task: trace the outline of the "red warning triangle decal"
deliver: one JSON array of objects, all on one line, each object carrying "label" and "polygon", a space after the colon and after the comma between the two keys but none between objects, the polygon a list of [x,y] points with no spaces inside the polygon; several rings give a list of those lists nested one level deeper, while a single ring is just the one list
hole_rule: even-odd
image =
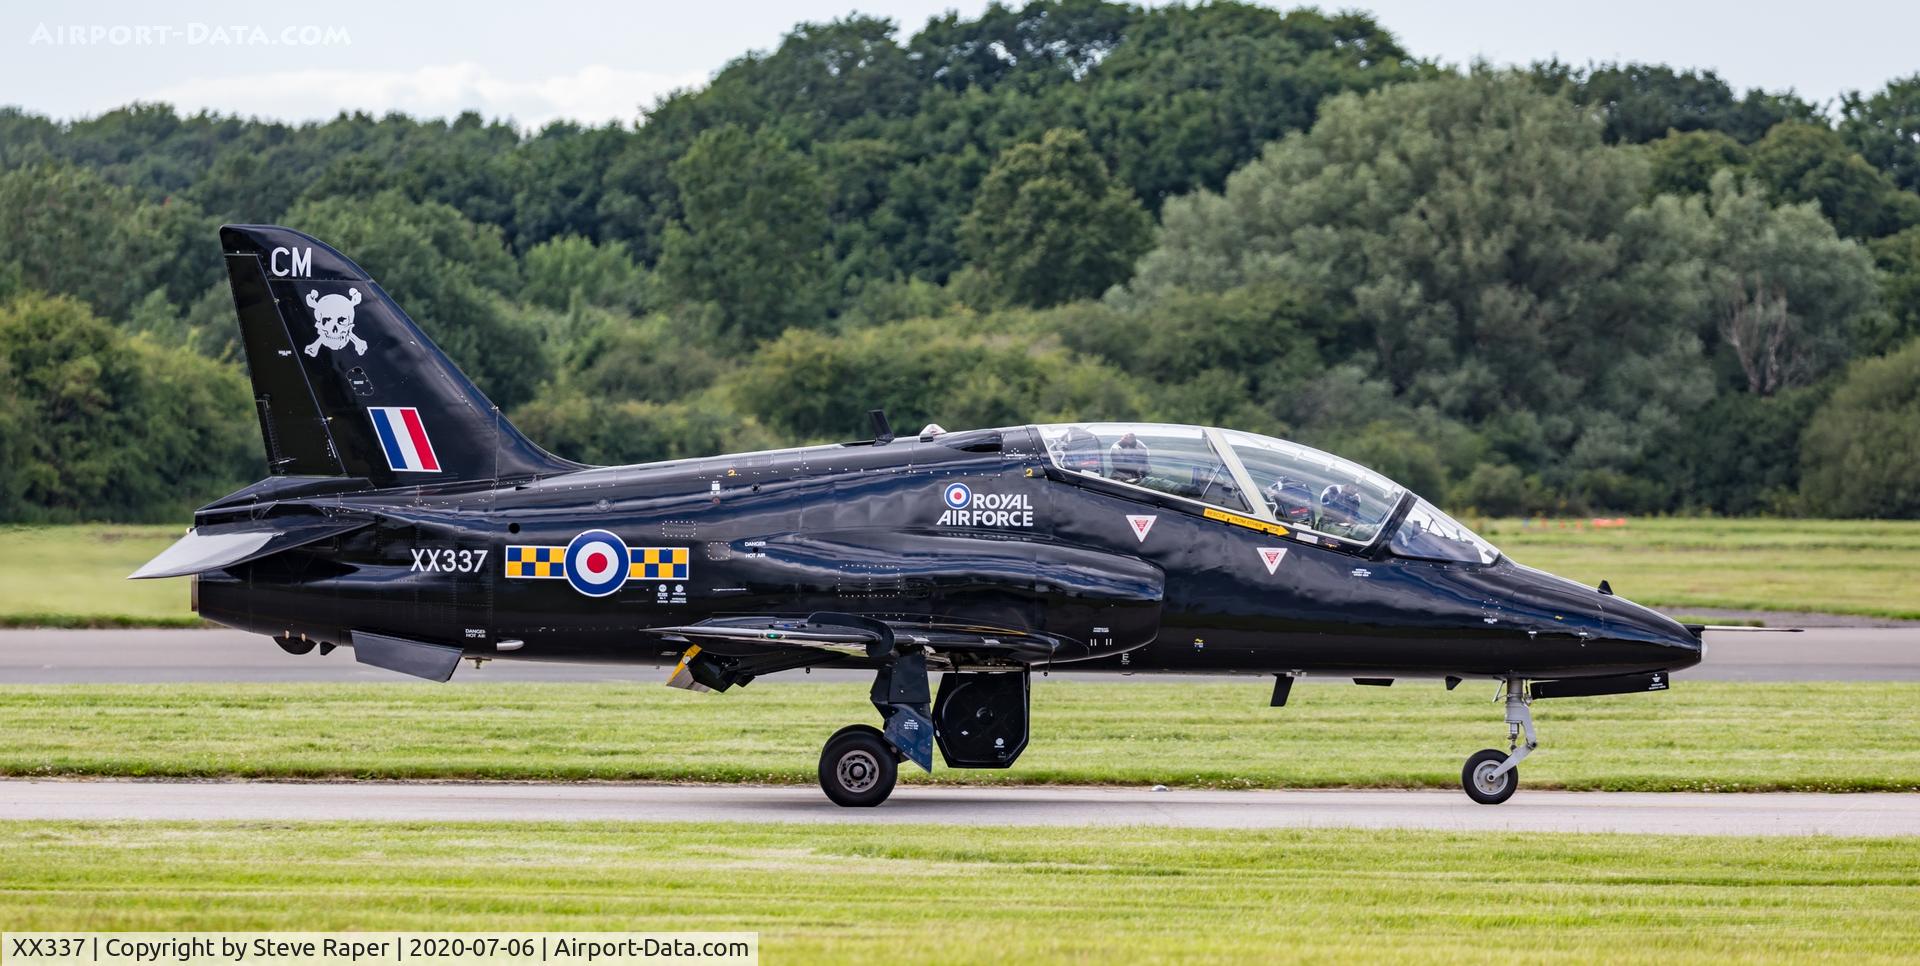
[{"label": "red warning triangle decal", "polygon": [[1131,529],[1138,541],[1143,543],[1157,519],[1156,515],[1127,515],[1126,519]]},{"label": "red warning triangle decal", "polygon": [[1264,547],[1257,550],[1269,574],[1275,573],[1278,565],[1287,553],[1287,548],[1276,548]]}]

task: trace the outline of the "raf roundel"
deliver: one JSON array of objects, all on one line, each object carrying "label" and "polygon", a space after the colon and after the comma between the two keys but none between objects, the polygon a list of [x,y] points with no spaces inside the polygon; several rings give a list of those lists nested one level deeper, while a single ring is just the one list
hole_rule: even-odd
[{"label": "raf roundel", "polygon": [[972,498],[971,490],[966,484],[957,482],[948,485],[945,490],[944,497],[946,505],[953,509],[964,509],[970,505]]},{"label": "raf roundel", "polygon": [[576,591],[591,597],[607,596],[618,590],[627,581],[629,570],[629,555],[627,547],[617,535],[605,530],[588,530],[574,537],[567,546],[565,553],[565,572],[567,581]]}]

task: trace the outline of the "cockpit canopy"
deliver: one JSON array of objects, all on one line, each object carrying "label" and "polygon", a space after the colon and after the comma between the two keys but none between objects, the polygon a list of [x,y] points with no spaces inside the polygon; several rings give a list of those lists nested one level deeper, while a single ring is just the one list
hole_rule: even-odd
[{"label": "cockpit canopy", "polygon": [[1158,492],[1277,522],[1290,528],[1330,537],[1352,548],[1374,545],[1405,500],[1413,500],[1388,542],[1390,550],[1400,556],[1465,563],[1492,563],[1499,551],[1458,522],[1389,479],[1358,464],[1300,444],[1233,430],[1166,424],[1130,423],[1074,423],[1037,426],[1053,462],[1062,470]]}]

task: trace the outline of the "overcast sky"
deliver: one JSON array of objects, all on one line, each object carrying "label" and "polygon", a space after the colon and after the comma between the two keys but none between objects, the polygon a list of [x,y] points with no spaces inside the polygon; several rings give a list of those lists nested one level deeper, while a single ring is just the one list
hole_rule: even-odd
[{"label": "overcast sky", "polygon": [[[661,92],[702,83],[727,60],[747,50],[771,48],[795,21],[832,19],[854,10],[891,17],[909,34],[947,8],[974,17],[986,6],[981,0],[712,0],[655,4],[597,0],[537,3],[472,0],[433,14],[407,3],[330,0],[326,3],[179,3],[12,0],[0,12],[0,102],[63,118],[92,115],[132,101],[168,101],[188,112],[203,109],[292,120],[323,119],[345,109],[443,116],[469,109],[534,127],[554,118],[630,121]],[[1749,0],[1743,3],[1634,0],[1498,2],[1374,1],[1355,5],[1373,11],[1413,54],[1459,65],[1481,58],[1503,65],[1556,57],[1569,62],[1627,60],[1716,69],[1737,88],[1793,89],[1817,103],[1920,71],[1920,2]]]}]

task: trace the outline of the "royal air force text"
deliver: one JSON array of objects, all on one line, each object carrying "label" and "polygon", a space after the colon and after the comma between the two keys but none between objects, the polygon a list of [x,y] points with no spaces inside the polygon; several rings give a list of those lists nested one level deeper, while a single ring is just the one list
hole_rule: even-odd
[{"label": "royal air force text", "polygon": [[936,525],[962,527],[1033,527],[1034,513],[1029,495],[1021,493],[973,493],[968,507],[944,509]]}]

